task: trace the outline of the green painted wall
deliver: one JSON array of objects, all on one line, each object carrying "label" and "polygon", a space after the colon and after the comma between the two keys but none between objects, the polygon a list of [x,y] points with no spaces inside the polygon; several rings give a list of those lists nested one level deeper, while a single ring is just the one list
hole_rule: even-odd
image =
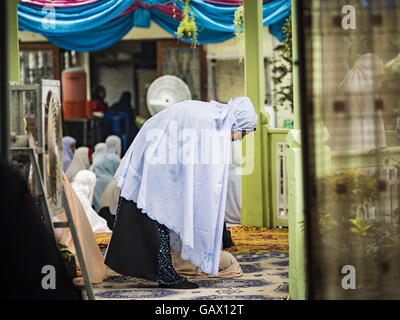
[{"label": "green painted wall", "polygon": [[9,64],[8,68],[9,77],[9,81],[20,82],[19,52],[18,30],[17,13],[17,6],[18,0],[8,0],[8,52]]}]

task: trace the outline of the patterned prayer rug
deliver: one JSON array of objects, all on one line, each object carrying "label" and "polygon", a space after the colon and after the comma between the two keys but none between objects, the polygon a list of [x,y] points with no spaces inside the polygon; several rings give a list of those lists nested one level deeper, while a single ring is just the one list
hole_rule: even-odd
[{"label": "patterned prayer rug", "polygon": [[236,226],[228,228],[231,232],[232,239],[234,243],[234,246],[226,250],[232,253],[254,253],[254,254],[273,251],[278,252],[284,252],[288,253],[289,246],[288,243],[288,228],[276,229],[269,229],[260,227]]},{"label": "patterned prayer rug", "polygon": [[[236,226],[228,228],[231,232],[233,243],[234,241],[234,246],[226,250],[232,253],[254,253],[254,254],[273,251],[278,252],[288,252],[288,228],[278,229],[269,229],[261,227]],[[104,251],[107,247],[111,237],[111,233],[100,233],[95,235],[99,247]]]},{"label": "patterned prayer rug", "polygon": [[277,299],[280,300],[287,299],[288,295],[288,254],[280,252],[266,252],[261,254],[240,253],[235,255],[240,264],[243,271],[243,276],[237,278],[227,279],[207,279],[191,280],[199,285],[198,289],[191,290],[159,289],[156,283],[132,277],[125,277],[114,273],[108,269],[108,279],[101,284],[93,286],[96,299],[101,300],[171,300],[263,300]]},{"label": "patterned prayer rug", "polygon": [[96,239],[98,245],[103,253],[107,248],[111,238],[112,233],[94,233],[94,235]]},{"label": "patterned prayer rug", "polygon": [[[99,285],[94,285],[95,299],[130,300],[161,300],[165,299],[176,300],[222,300],[226,299],[253,300],[288,299],[288,268],[289,264],[288,251],[288,229],[271,229],[256,227],[237,226],[228,228],[231,232],[234,246],[226,250],[235,255],[242,268],[243,276],[231,279],[221,279],[215,278],[196,280],[190,280],[199,284],[200,288],[192,290],[159,289],[156,283],[132,277],[126,277],[117,274],[107,268],[108,279]],[[105,234],[95,234],[97,242],[104,254],[111,237],[111,233]]]}]

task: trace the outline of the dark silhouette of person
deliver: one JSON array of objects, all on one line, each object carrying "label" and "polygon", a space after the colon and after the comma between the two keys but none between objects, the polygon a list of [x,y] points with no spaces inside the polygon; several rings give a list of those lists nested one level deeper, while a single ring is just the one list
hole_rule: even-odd
[{"label": "dark silhouette of person", "polygon": [[92,95],[92,100],[96,101],[96,105],[93,111],[103,112],[103,113],[107,110],[108,106],[107,104],[104,100],[106,96],[106,91],[104,87],[100,85],[94,88]]},{"label": "dark silhouette of person", "polygon": [[[3,188],[0,197],[2,205],[2,213],[1,218],[3,227],[2,234],[6,240],[0,243],[0,247],[2,258],[0,265],[2,292],[1,296],[3,299],[16,300],[82,300],[80,290],[72,284],[72,278],[68,276],[67,270],[53,234],[45,224],[41,212],[30,193],[26,183],[18,171],[2,160],[0,160],[0,179],[7,188]],[[52,281],[54,285],[50,286]]]},{"label": "dark silhouette of person", "polygon": [[[120,100],[111,107],[111,111],[113,111],[126,112],[128,115],[130,124],[129,135],[130,138],[128,142],[128,145],[132,142],[139,130],[136,124],[136,112],[135,108],[133,108],[131,104],[131,100],[132,96],[130,92],[126,91],[124,91],[121,95]],[[122,131],[126,130],[128,129],[124,128],[124,123],[122,126]]]}]

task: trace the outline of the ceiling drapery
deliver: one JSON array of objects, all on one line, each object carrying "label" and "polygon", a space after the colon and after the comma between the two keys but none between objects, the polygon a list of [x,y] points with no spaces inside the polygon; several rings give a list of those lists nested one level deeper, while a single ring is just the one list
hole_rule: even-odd
[{"label": "ceiling drapery", "polygon": [[[19,29],[41,34],[54,44],[64,49],[84,52],[100,50],[108,47],[119,41],[134,27],[149,28],[152,20],[171,35],[176,36],[176,32],[182,18],[182,5],[181,1],[161,0],[56,0],[51,1],[41,0],[26,0],[18,4],[18,19]],[[197,40],[198,44],[205,44],[222,42],[234,36],[234,14],[242,0],[191,0],[190,4],[195,20],[198,31]],[[282,42],[283,32],[282,28],[286,19],[290,14],[291,0],[270,0],[263,3],[263,26],[269,26],[270,33]],[[192,42],[190,38],[185,38],[181,41]]]}]

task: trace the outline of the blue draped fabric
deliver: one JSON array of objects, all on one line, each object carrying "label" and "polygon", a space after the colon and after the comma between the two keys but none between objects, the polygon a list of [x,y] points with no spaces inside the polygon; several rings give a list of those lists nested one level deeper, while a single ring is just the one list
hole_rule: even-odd
[{"label": "blue draped fabric", "polygon": [[[18,6],[18,23],[20,29],[42,34],[47,37],[47,35],[61,36],[74,34],[94,30],[117,17],[132,5],[137,0],[100,0],[100,1],[86,5],[74,7],[58,8],[54,10],[55,16],[50,10],[35,6],[19,3]],[[99,33],[100,39],[103,34]]]},{"label": "blue draped fabric", "polygon": [[69,50],[74,50],[80,52],[89,52],[101,50],[111,46],[124,37],[133,27],[133,22],[132,15],[127,15],[118,19],[108,22],[101,26],[92,30],[81,32],[71,35],[51,36],[45,35],[49,41],[59,47]]},{"label": "blue draped fabric", "polygon": [[[174,37],[180,21],[158,10],[154,7],[146,8],[139,6],[135,11],[119,16],[137,0],[100,0],[96,2],[81,6],[56,8],[53,12],[41,7],[22,3],[18,4],[18,17],[19,29],[41,34],[58,47],[83,52],[97,51],[108,47],[119,41],[134,27],[149,28],[152,20]],[[207,44],[221,42],[234,37],[234,13],[237,7],[211,3],[200,0],[191,0],[191,4],[199,34],[197,38],[199,44]],[[268,26],[271,34],[282,42],[283,36],[282,27],[286,19],[290,14],[291,0],[273,0],[263,4],[263,25]],[[164,5],[170,1],[167,0],[142,0],[140,5]],[[182,5],[178,0],[175,5],[182,10]],[[191,42],[191,39],[182,39],[182,41]]]},{"label": "blue draped fabric", "polygon": [[141,0],[141,3],[144,5],[164,5],[172,1],[170,0]]},{"label": "blue draped fabric", "polygon": [[[205,27],[200,30],[199,25],[197,25],[199,30],[198,31],[198,35],[197,40],[199,44],[206,44],[217,43],[222,42],[231,38],[235,35],[231,32],[223,32],[216,30],[211,30]],[[173,18],[155,9],[150,9],[152,13],[152,20],[156,23],[167,32],[176,37],[175,33],[179,25],[180,21]],[[189,39],[182,38],[181,40],[185,42],[191,43],[193,42]]]},{"label": "blue draped fabric", "polygon": [[[210,3],[200,0],[191,0],[191,7],[193,11],[198,32],[198,40],[199,44],[205,44],[222,42],[233,37],[235,29],[233,24],[234,16],[237,7],[233,6],[226,6],[218,4]],[[283,41],[284,34],[282,28],[290,14],[291,0],[275,0],[263,4],[263,26],[269,26],[269,32],[280,41]],[[152,11],[153,16],[153,20],[169,33],[175,36],[179,21],[171,18],[160,12],[156,12]],[[191,39],[180,39],[183,41],[191,43]],[[177,7],[182,10],[182,5],[178,1]]]}]

